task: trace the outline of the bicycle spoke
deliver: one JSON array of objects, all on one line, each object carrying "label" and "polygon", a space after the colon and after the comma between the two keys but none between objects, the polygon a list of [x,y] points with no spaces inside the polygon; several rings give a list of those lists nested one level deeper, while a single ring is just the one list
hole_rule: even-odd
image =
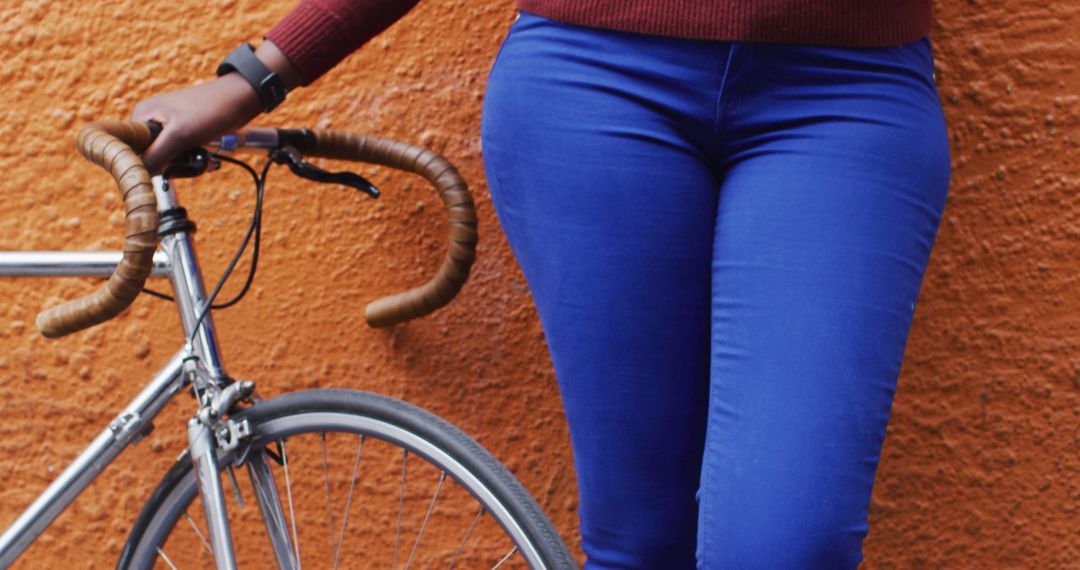
[{"label": "bicycle spoke", "polygon": [[161,548],[156,548],[157,552],[159,555],[172,570],[178,570],[177,568],[168,557]]},{"label": "bicycle spoke", "polygon": [[337,548],[334,553],[333,568],[337,570],[340,556],[340,551],[344,540],[353,493],[358,477],[358,473],[365,437],[362,433],[359,439],[358,449],[354,461],[354,467],[344,509],[340,534],[337,543]]},{"label": "bicycle spoke", "polygon": [[440,492],[446,477],[445,471],[441,471],[439,480],[424,518],[417,536],[405,568],[407,570],[411,567],[411,565],[428,522],[433,511]]},{"label": "bicycle spoke", "polygon": [[455,553],[447,569],[448,570],[452,570],[472,533],[480,521],[485,511],[484,507],[481,505],[472,523],[468,529],[461,543]]},{"label": "bicycle spoke", "polygon": [[397,570],[397,564],[399,553],[401,530],[401,524],[403,509],[407,471],[407,467],[408,449],[403,449],[402,471],[401,488],[399,496],[399,508],[397,520],[396,531],[393,565],[393,570]]},{"label": "bicycle spoke", "polygon": [[227,471],[236,500],[240,509],[244,508],[245,504],[241,494],[240,488],[234,471],[233,465],[229,464],[227,467]]},{"label": "bicycle spoke", "polygon": [[278,444],[284,470],[292,530],[293,535],[294,549],[298,567],[302,566],[300,557],[299,544],[291,483],[289,472],[288,458],[285,446],[284,440],[278,440]]},{"label": "bicycle spoke", "polygon": [[185,511],[183,515],[200,540],[207,552],[213,556],[213,551],[203,534],[189,514]]},{"label": "bicycle spoke", "polygon": [[332,529],[335,527],[333,516],[331,489],[329,477],[329,472],[325,432],[321,432],[320,435],[322,447],[324,474],[327,499],[328,527],[330,530],[329,535],[331,552],[336,552],[335,542]]},{"label": "bicycle spoke", "polygon": [[496,570],[500,567],[515,554],[518,550],[517,546],[514,546],[502,559],[497,562],[495,566],[492,567],[492,570]]}]

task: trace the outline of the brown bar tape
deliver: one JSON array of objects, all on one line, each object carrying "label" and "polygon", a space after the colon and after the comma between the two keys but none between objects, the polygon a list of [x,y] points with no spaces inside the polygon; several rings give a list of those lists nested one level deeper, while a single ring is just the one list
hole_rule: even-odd
[{"label": "brown bar tape", "polygon": [[77,139],[77,146],[84,157],[103,168],[113,176],[124,199],[126,213],[124,255],[116,270],[103,287],[87,296],[65,303],[42,312],[37,318],[37,327],[43,335],[49,338],[58,338],[97,325],[115,317],[128,307],[139,294],[153,267],[153,255],[158,243],[158,217],[150,177],[137,153],[142,151],[151,143],[151,132],[147,124],[110,121],[88,125],[81,130]]},{"label": "brown bar tape", "polygon": [[364,135],[335,131],[315,131],[315,149],[307,151],[308,155],[373,163],[416,173],[426,178],[435,187],[441,198],[448,215],[448,250],[442,266],[434,277],[426,283],[410,290],[375,300],[367,306],[364,317],[372,327],[386,327],[428,314],[444,306],[460,291],[466,280],[475,257],[477,238],[477,221],[473,201],[466,184],[458,172],[446,159],[434,152],[411,144]]},{"label": "brown bar tape", "polygon": [[[37,326],[45,337],[56,338],[94,326],[115,317],[135,301],[152,269],[153,254],[157,246],[158,215],[149,175],[137,154],[148,146],[152,138],[148,125],[111,121],[89,125],[80,130],[77,147],[87,159],[108,171],[114,178],[123,197],[126,216],[123,259],[104,287],[89,295],[47,310],[38,316]],[[420,174],[433,184],[441,197],[448,215],[448,250],[442,266],[433,278],[421,286],[373,301],[365,309],[365,318],[372,327],[386,327],[428,314],[446,305],[462,289],[474,260],[478,234],[474,204],[466,184],[457,171],[444,157],[422,147],[372,136],[333,131],[316,131],[316,145],[309,155],[373,163]]]}]

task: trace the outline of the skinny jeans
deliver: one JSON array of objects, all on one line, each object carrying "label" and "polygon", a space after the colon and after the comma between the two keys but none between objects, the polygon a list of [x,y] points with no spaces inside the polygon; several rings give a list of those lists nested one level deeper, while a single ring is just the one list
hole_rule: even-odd
[{"label": "skinny jeans", "polygon": [[867,49],[687,40],[581,27],[523,13],[513,25],[491,71],[483,108],[482,139],[486,172],[498,218],[528,282],[550,350],[569,425],[578,484],[581,538],[589,569],[855,569],[860,561],[874,479],[919,290],[946,200],[950,171],[948,143],[928,39],[897,47]]}]

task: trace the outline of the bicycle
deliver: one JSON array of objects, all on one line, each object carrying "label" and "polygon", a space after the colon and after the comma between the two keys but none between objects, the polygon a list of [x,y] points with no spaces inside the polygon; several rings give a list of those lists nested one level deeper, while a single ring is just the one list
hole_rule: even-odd
[{"label": "bicycle", "polygon": [[[188,446],[156,487],[133,524],[116,567],[124,568],[215,566],[224,569],[273,563],[283,569],[299,569],[304,562],[337,568],[379,564],[394,567],[481,567],[576,568],[576,564],[539,505],[505,467],[471,438],[439,417],[402,401],[369,392],[325,389],[290,393],[262,401],[252,381],[231,379],[222,365],[212,310],[237,303],[250,288],[258,260],[262,199],[269,166],[282,163],[302,178],[347,186],[377,197],[378,189],[356,173],[323,171],[304,160],[313,156],[368,162],[421,174],[440,192],[450,222],[448,254],[438,274],[425,285],[369,303],[364,315],[371,326],[388,326],[435,311],[450,301],[465,282],[475,253],[476,219],[468,189],[454,167],[437,153],[408,144],[343,132],[249,128],[183,154],[160,175],[151,177],[137,156],[160,131],[160,124],[105,122],[84,127],[77,144],[84,157],[110,172],[122,193],[125,212],[125,245],[121,252],[0,252],[0,276],[108,276],[105,286],[90,295],[42,312],[36,324],[45,337],[55,338],[100,324],[122,313],[143,290],[149,276],[169,277],[172,288],[176,302],[186,343],[123,410],[0,537],[0,567],[7,567],[122,451],[147,435],[156,416],[174,396],[190,392],[199,407],[187,424]],[[192,237],[195,227],[180,204],[173,180],[202,176],[226,162],[244,164],[229,155],[240,150],[266,151],[269,157],[260,175],[245,165],[257,186],[256,211],[242,244],[211,294],[207,296]],[[214,301],[249,243],[255,246],[246,284],[232,300],[217,305]],[[430,543],[453,527],[457,538],[433,548]],[[431,493],[418,493],[408,478],[418,474]],[[193,515],[195,501],[202,503],[203,525]],[[259,509],[244,508],[244,496],[254,496]],[[228,485],[238,508],[226,508]],[[320,553],[311,554],[312,536],[318,535]],[[387,476],[377,481],[359,479],[369,474]],[[371,532],[372,520],[387,532]]]}]

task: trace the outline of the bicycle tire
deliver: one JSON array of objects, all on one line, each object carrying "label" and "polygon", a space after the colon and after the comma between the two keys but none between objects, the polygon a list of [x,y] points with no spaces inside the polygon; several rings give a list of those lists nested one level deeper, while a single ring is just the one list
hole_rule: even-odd
[{"label": "bicycle tire", "polygon": [[[260,453],[278,441],[288,487],[290,517],[292,513],[292,488],[289,479],[289,462],[300,463],[295,448],[286,453],[284,443],[321,434],[323,466],[326,474],[326,500],[331,548],[335,548],[333,535],[336,531],[327,448],[328,434],[334,434],[335,441],[352,436],[359,441],[356,465],[360,465],[365,443],[403,450],[402,479],[398,510],[397,533],[400,540],[409,452],[424,459],[430,467],[443,473],[415,543],[420,544],[445,479],[451,478],[481,505],[476,520],[487,513],[499,527],[485,526],[503,531],[512,544],[512,550],[528,568],[565,570],[578,567],[567,547],[539,505],[512,474],[476,441],[443,419],[406,402],[373,393],[352,390],[326,389],[294,393],[259,402],[236,415],[247,419],[252,429],[251,453]],[[117,569],[151,569],[165,557],[163,548],[184,519],[200,534],[193,518],[202,519],[201,509],[185,517],[197,495],[191,461],[185,451],[157,486],[134,523],[117,565]],[[345,503],[340,536],[333,554],[335,563],[345,543],[344,539],[350,515],[350,502]],[[348,496],[351,502],[357,481],[357,467],[353,468]],[[234,456],[222,453],[218,462],[224,472]],[[230,519],[238,519],[236,501],[229,506]],[[449,549],[443,548],[430,555],[445,560]],[[464,536],[467,543],[478,524],[475,520]],[[464,547],[464,541],[450,562],[453,567]],[[274,560],[272,554],[258,566],[265,567]],[[396,568],[399,558],[397,542],[393,560]],[[178,567],[167,557],[164,567]],[[286,494],[280,494],[281,480],[276,480],[283,505]],[[265,534],[257,540],[269,546]],[[294,516],[293,537],[298,538]],[[363,534],[362,538],[372,540],[375,535]],[[375,496],[371,485],[363,489]],[[536,554],[528,561],[525,552]],[[343,567],[360,567],[351,562]],[[231,486],[225,482],[227,496]]]}]

